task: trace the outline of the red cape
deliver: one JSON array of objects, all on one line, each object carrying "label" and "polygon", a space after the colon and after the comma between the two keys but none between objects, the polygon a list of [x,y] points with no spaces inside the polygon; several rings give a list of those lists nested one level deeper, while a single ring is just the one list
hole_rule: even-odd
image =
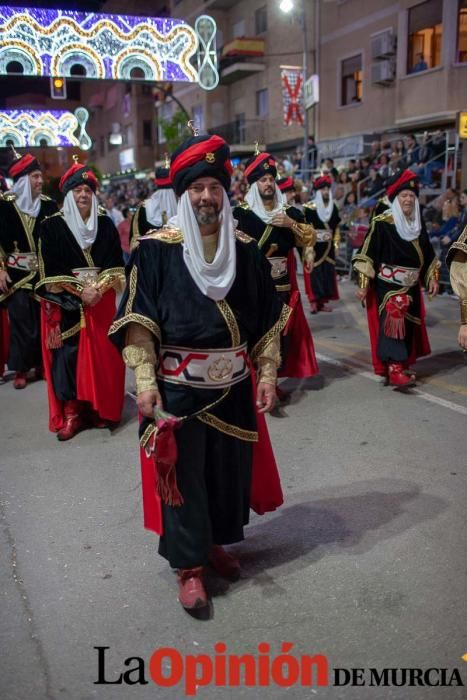
[{"label": "red cape", "polygon": [[7,363],[9,351],[9,342],[10,338],[8,314],[6,308],[0,308],[0,377],[3,377],[5,371],[5,367]]},{"label": "red cape", "polygon": [[[90,403],[101,419],[116,423],[120,422],[124,399],[125,366],[119,352],[108,338],[107,334],[116,311],[114,290],[109,290],[104,295],[101,301],[93,307],[85,307],[84,313],[85,327],[81,328],[79,341],[77,367],[77,399]],[[45,308],[46,301],[41,301],[41,322],[42,350],[44,365],[44,371],[47,382],[49,405],[49,429],[55,433],[64,426],[63,403],[58,400],[54,392],[52,378],[52,351],[46,347],[47,327]]]},{"label": "red cape", "polygon": [[315,354],[314,345],[309,326],[305,318],[296,276],[296,263],[294,251],[290,250],[288,256],[288,268],[291,287],[291,292],[289,303],[293,310],[284,332],[289,336],[289,347],[284,367],[279,374],[280,377],[299,378],[311,377],[319,373],[319,370]]},{"label": "red cape", "polygon": [[[258,442],[253,444],[253,454],[252,475],[250,497],[250,507],[257,513],[261,515],[275,510],[283,504],[283,496],[279,474],[272,447],[264,414],[257,414]],[[159,535],[163,535],[163,525],[161,503],[157,490],[156,483],[157,477],[154,454],[149,457],[141,447],[140,454],[142,482],[143,516],[144,527]],[[252,372],[253,392],[256,393],[256,383],[253,370]]]},{"label": "red cape", "polygon": [[[370,287],[367,294],[366,300],[367,316],[372,356],[372,362],[375,374],[382,376],[386,376],[386,366],[377,358],[377,346],[379,334],[379,319],[377,298],[374,289]],[[430,354],[431,350],[426,329],[425,318],[426,314],[422,290],[420,290],[420,313],[421,325],[414,325],[414,331],[412,349],[407,364],[409,366],[415,363],[416,359]]]}]

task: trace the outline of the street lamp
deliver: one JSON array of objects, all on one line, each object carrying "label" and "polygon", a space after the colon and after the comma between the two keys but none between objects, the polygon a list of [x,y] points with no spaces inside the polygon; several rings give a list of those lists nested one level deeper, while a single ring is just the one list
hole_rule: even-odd
[{"label": "street lamp", "polygon": [[[303,97],[305,93],[304,88],[304,84],[307,78],[308,69],[307,65],[308,57],[308,45],[306,25],[306,4],[305,0],[298,0],[300,7],[298,18],[302,30],[303,42]],[[302,170],[303,178],[305,178],[305,173],[308,168],[308,112],[306,108],[304,100],[303,101],[304,125],[303,158],[302,159]],[[281,0],[279,7],[281,11],[287,14],[293,11],[295,7],[293,0]]]}]

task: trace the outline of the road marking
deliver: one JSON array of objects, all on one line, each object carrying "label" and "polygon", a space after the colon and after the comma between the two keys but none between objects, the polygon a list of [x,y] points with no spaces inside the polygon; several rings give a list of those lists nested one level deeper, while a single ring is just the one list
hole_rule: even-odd
[{"label": "road marking", "polygon": [[[367,371],[360,371],[360,368],[365,366],[357,361],[351,362],[344,362],[320,353],[316,353],[317,360],[336,366],[341,367],[373,381],[380,382],[382,378]],[[467,415],[467,407],[452,402],[433,395],[416,388],[411,388],[410,391],[419,398],[431,403],[433,403],[463,415]]]}]

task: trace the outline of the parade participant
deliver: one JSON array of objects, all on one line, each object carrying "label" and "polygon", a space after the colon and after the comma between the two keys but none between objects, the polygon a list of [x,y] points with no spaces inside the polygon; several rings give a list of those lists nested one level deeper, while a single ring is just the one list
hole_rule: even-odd
[{"label": "parade participant", "polygon": [[[268,264],[250,237],[236,230],[227,194],[232,172],[229,147],[221,137],[193,135],[172,154],[170,173],[178,200],[177,215],[170,226],[142,237],[133,255],[126,291],[109,334],[122,350],[127,365],[135,370],[139,410],[144,417],[140,426],[145,525],[161,534],[159,552],[177,572],[180,604],[187,610],[207,606],[207,596],[202,577],[208,561],[218,574],[231,578],[239,576],[239,562],[221,547],[243,539],[243,528],[249,517],[249,505],[260,513],[277,508],[283,501],[277,471],[258,457],[261,453],[255,409],[264,412],[274,407],[276,368],[280,361],[278,337],[291,312],[275,294]],[[260,378],[254,397],[250,362],[257,366]]]},{"label": "parade participant", "polygon": [[387,191],[390,207],[383,213],[373,218],[369,231],[361,248],[354,258],[354,267],[358,274],[359,289],[357,296],[362,302],[366,302],[374,368],[375,373],[386,377],[390,385],[399,388],[415,384],[415,373],[407,369],[417,358],[431,353],[426,331],[424,306],[421,285],[426,287],[432,298],[438,292],[438,262],[420,216],[417,176],[407,169],[388,186]]},{"label": "parade participant", "polygon": [[294,179],[290,176],[289,176],[278,179],[276,184],[281,192],[285,195],[287,204],[292,205],[294,200],[295,194],[295,186]]},{"label": "parade participant", "polygon": [[9,167],[9,175],[13,180],[13,185],[10,191],[4,193],[0,199],[0,304],[4,301],[8,311],[10,330],[10,337],[8,359],[8,369],[15,371],[14,385],[15,389],[24,389],[27,383],[27,374],[30,369],[35,368],[36,378],[42,378],[40,334],[39,305],[33,295],[33,289],[37,276],[38,263],[37,258],[37,244],[40,222],[58,210],[54,201],[42,194],[43,178],[39,163],[33,155],[27,154],[20,156],[15,152],[15,159]]},{"label": "parade participant", "polygon": [[167,156],[165,167],[160,167],[156,169],[155,182],[157,189],[153,194],[138,207],[134,215],[132,223],[130,244],[132,249],[138,244],[138,240],[141,235],[145,235],[149,230],[160,229],[163,225],[167,224],[168,220],[176,214],[177,208],[177,200],[173,188],[169,170],[170,162]]},{"label": "parade participant", "polygon": [[111,219],[99,210],[96,194],[97,180],[93,172],[76,161],[60,180],[59,187],[64,196],[63,210],[44,220],[41,228],[39,244],[39,261],[40,279],[36,286],[36,294],[42,298],[42,342],[45,372],[48,384],[49,412],[49,427],[60,441],[70,440],[84,427],[105,427],[120,420],[124,396],[124,365],[119,354],[106,335],[116,310],[115,291],[122,288],[124,280],[123,257],[118,233]]},{"label": "parade participant", "polygon": [[461,348],[467,353],[467,228],[466,226],[457,241],[453,243],[447,254],[446,262],[450,270],[450,281],[455,294],[459,297],[460,307],[460,326],[458,336],[458,341]]},{"label": "parade participant", "polygon": [[[315,236],[313,227],[305,223],[303,214],[296,208],[287,204],[286,196],[280,189],[276,181],[277,170],[276,161],[269,153],[260,153],[257,148],[255,155],[247,161],[244,174],[249,184],[249,190],[243,203],[234,208],[233,215],[238,221],[238,228],[256,239],[259,249],[264,253],[270,264],[271,275],[277,291],[281,296],[282,300],[293,309],[292,317],[284,332],[281,343],[281,351],[283,362],[279,376],[298,378],[309,377],[319,373],[311,333],[304,315],[296,278],[295,248],[305,249],[308,262],[312,261]],[[282,399],[282,392],[277,392]]]},{"label": "parade participant", "polygon": [[315,255],[311,273],[304,269],[304,282],[312,313],[332,310],[326,304],[330,301],[339,299],[337,279],[335,268],[335,255],[340,243],[340,234],[339,227],[340,217],[334,201],[331,189],[332,181],[329,176],[324,175],[315,179],[313,183],[314,190],[316,191],[315,200],[304,205],[305,220],[315,228],[317,239],[314,249]]}]

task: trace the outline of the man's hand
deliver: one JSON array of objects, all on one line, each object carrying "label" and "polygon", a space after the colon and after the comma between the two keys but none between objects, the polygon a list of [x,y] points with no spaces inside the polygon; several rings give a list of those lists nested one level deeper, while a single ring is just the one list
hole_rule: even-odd
[{"label": "man's hand", "polygon": [[462,324],[460,327],[458,337],[458,342],[460,347],[466,352],[467,352],[467,324]]},{"label": "man's hand", "polygon": [[81,296],[82,301],[85,306],[93,306],[97,304],[102,298],[102,294],[95,288],[91,286],[88,286],[83,289]]},{"label": "man's hand", "polygon": [[144,417],[154,418],[154,406],[157,406],[161,410],[163,410],[163,406],[161,396],[157,389],[152,389],[150,390],[144,391],[138,394],[136,403],[139,411]]},{"label": "man's hand", "polygon": [[280,227],[291,228],[295,222],[295,221],[288,216],[284,213],[275,214],[271,221],[272,225]]},{"label": "man's hand", "polygon": [[0,270],[0,289],[3,293],[7,293],[8,291],[8,287],[7,282],[11,283],[11,280],[7,272],[7,271],[2,270],[1,272]]},{"label": "man's hand", "polygon": [[273,409],[277,399],[276,390],[275,385],[264,382],[259,382],[257,386],[256,405],[258,413],[262,413],[269,412]]},{"label": "man's hand", "polygon": [[431,297],[435,297],[438,293],[439,289],[439,285],[438,281],[434,278],[431,278],[431,279],[428,286],[428,292],[430,296]]},{"label": "man's hand", "polygon": [[358,300],[360,300],[363,306],[366,306],[366,298],[368,291],[368,289],[358,289],[356,293],[356,296]]}]

